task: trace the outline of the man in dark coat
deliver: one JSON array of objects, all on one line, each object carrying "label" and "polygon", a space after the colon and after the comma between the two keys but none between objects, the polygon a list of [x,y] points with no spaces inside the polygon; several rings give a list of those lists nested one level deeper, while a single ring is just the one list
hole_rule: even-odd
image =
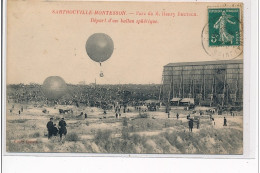
[{"label": "man in dark coat", "polygon": [[53,129],[54,127],[53,122],[53,118],[50,118],[50,120],[47,124],[46,126],[48,130],[48,138],[49,140],[52,136],[53,134]]},{"label": "man in dark coat", "polygon": [[197,129],[199,129],[200,123],[200,119],[198,119],[197,122]]},{"label": "man in dark coat", "polygon": [[59,122],[59,128],[60,140],[62,140],[62,135],[66,136],[67,132],[66,125],[67,125],[63,117]]},{"label": "man in dark coat", "polygon": [[177,118],[178,119],[179,119],[179,115],[178,112],[176,116]]},{"label": "man in dark coat", "polygon": [[194,119],[190,118],[189,123],[189,131],[192,132],[193,126],[193,120]]},{"label": "man in dark coat", "polygon": [[227,120],[224,116],[224,122],[223,126],[227,126]]},{"label": "man in dark coat", "polygon": [[57,136],[58,132],[58,127],[57,129],[56,124],[54,124],[53,131],[52,132],[53,136]]}]

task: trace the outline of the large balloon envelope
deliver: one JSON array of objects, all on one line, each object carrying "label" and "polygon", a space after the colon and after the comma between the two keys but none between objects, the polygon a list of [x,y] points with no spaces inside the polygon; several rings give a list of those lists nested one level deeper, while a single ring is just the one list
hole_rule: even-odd
[{"label": "large balloon envelope", "polygon": [[86,43],[86,51],[88,55],[92,60],[100,63],[105,61],[110,58],[112,54],[114,49],[114,45],[113,41],[109,35],[102,33],[95,33],[89,37]]},{"label": "large balloon envelope", "polygon": [[46,98],[48,98],[50,100],[55,100],[59,99],[63,96],[64,96],[67,91],[67,86],[65,82],[61,77],[57,76],[51,76],[47,78],[44,81],[42,86],[43,92]]}]

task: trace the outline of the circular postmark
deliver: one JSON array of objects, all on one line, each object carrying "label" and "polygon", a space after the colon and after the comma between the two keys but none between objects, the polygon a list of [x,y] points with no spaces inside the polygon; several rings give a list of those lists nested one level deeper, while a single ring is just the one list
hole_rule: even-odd
[{"label": "circular postmark", "polygon": [[227,45],[223,44],[215,45],[210,45],[210,41],[213,42],[217,39],[219,39],[218,37],[214,38],[210,38],[209,27],[209,23],[206,24],[203,28],[201,35],[202,46],[205,52],[211,57],[216,60],[230,60],[238,58],[243,52],[243,33],[242,24],[241,22],[237,20],[239,24],[240,28],[239,37],[239,45]]}]

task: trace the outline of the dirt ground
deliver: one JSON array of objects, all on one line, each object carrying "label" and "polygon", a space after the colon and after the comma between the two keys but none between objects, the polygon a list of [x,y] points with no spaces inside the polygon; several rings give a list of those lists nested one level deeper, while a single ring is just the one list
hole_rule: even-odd
[{"label": "dirt ground", "polygon": [[[243,154],[243,116],[242,112],[236,112],[234,117],[224,112],[223,115],[213,115],[214,123],[210,120],[209,115],[205,114],[201,116],[198,114],[191,114],[191,111],[184,111],[183,108],[172,108],[170,114],[170,119],[163,108],[155,112],[141,112],[144,116],[140,116],[140,113],[132,107],[129,108],[131,112],[123,113],[116,119],[114,110],[109,110],[105,115],[101,109],[92,107],[85,107],[65,106],[59,105],[55,107],[34,107],[33,105],[7,104],[6,127],[6,146],[7,152],[70,152],[93,153],[158,153],[175,154],[179,153],[196,154]],[[67,124],[68,135],[61,142],[58,137],[54,137],[48,141],[46,125],[50,117],[54,117],[54,123],[58,125],[59,118],[64,117]],[[193,117],[200,117],[200,125],[198,130],[195,122],[193,132],[189,132],[187,116],[189,114]],[[59,108],[73,110],[73,114],[59,114]],[[227,126],[223,126],[223,120],[224,116],[227,118]],[[23,107],[23,111],[19,114],[20,107]],[[177,113],[179,113],[179,119],[175,118]],[[42,112],[45,108],[48,112],[46,113]],[[87,113],[88,117],[85,119],[84,114]],[[82,111],[84,116],[79,116]],[[197,108],[196,109],[202,110],[203,108]]]}]

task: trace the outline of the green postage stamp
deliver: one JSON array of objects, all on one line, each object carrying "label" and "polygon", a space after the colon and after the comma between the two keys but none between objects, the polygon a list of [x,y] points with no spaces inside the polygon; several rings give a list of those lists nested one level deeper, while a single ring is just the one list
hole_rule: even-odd
[{"label": "green postage stamp", "polygon": [[209,46],[240,46],[240,13],[239,8],[214,8],[212,9],[208,9],[209,31]]}]

